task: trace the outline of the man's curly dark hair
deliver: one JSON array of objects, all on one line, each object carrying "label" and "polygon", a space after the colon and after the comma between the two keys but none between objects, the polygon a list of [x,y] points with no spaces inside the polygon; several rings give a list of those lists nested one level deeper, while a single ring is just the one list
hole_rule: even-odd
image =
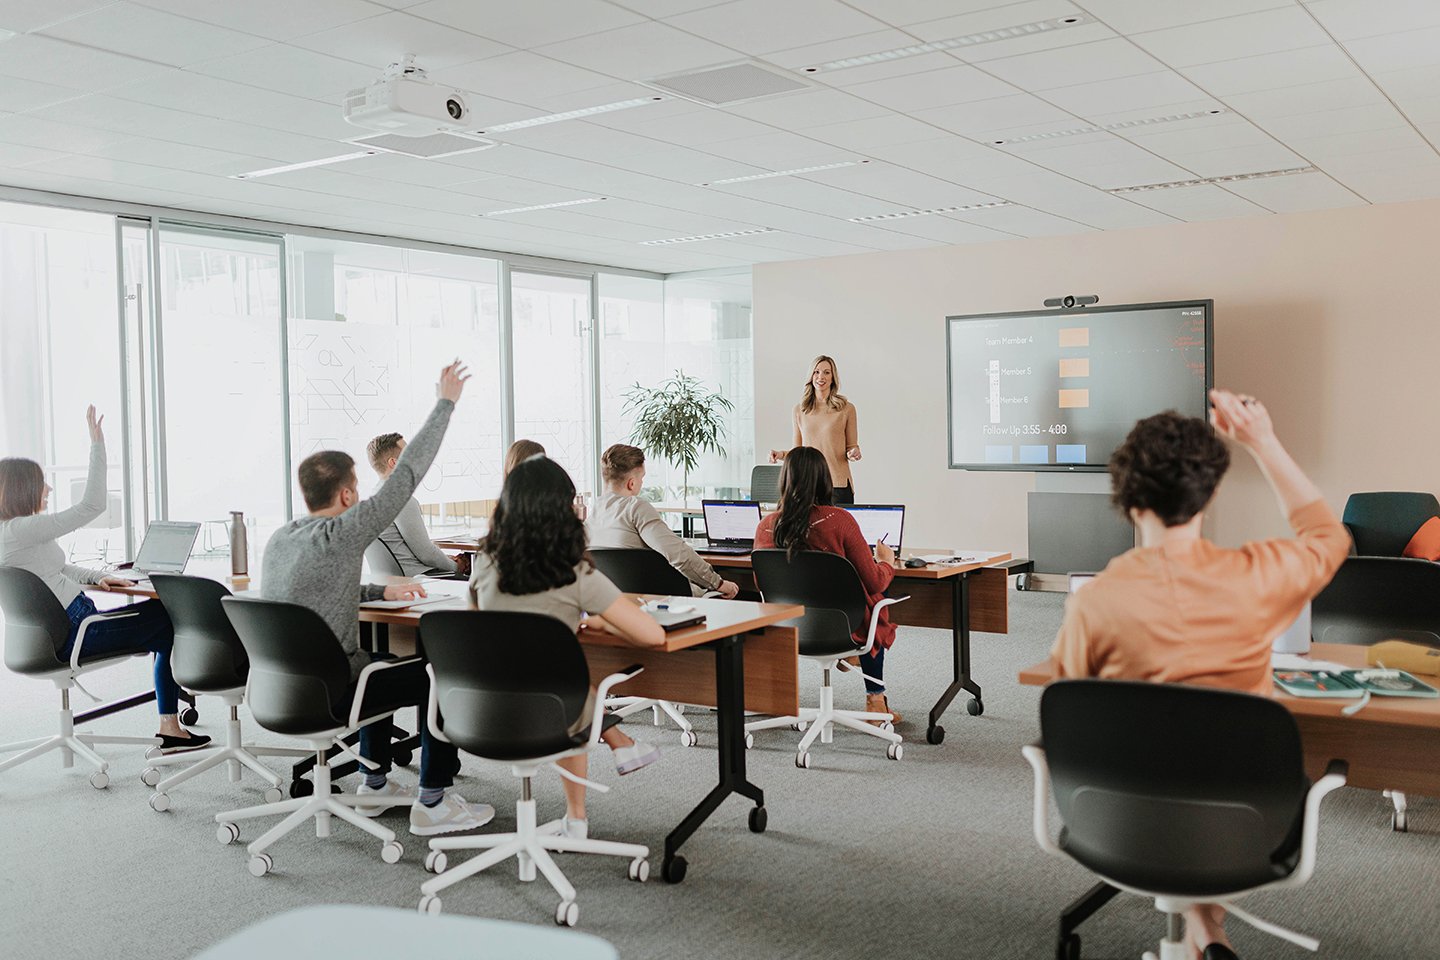
[{"label": "man's curly dark hair", "polygon": [[1108,470],[1113,482],[1112,503],[1129,518],[1131,510],[1152,510],[1168,528],[1183,525],[1206,507],[1229,466],[1230,454],[1224,443],[1204,420],[1168,411],[1139,421],[1110,459]]},{"label": "man's curly dark hair", "polygon": [[562,466],[543,456],[535,456],[516,465],[505,481],[498,504],[492,516],[488,535],[480,542],[478,549],[489,557],[498,574],[498,588],[507,595],[528,595],[576,582],[576,567],[583,561],[589,564],[585,526],[574,511],[575,486]]}]

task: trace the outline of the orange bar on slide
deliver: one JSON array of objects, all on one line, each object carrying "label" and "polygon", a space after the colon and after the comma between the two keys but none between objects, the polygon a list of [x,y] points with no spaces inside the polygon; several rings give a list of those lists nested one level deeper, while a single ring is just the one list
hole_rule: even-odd
[{"label": "orange bar on slide", "polygon": [[1089,389],[1060,389],[1059,394],[1059,408],[1085,408],[1089,406]]},{"label": "orange bar on slide", "polygon": [[1089,358],[1060,358],[1059,363],[1059,378],[1084,378],[1090,376]]},{"label": "orange bar on slide", "polygon": [[1087,326],[1078,328],[1063,328],[1058,331],[1060,347],[1085,347],[1089,345],[1089,330]]}]

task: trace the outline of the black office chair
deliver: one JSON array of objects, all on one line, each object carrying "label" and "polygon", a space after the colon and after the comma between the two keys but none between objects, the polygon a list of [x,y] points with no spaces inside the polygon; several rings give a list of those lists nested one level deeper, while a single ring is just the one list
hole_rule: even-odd
[{"label": "black office chair", "polygon": [[[267,803],[284,799],[283,778],[258,761],[260,756],[308,757],[309,750],[244,744],[238,710],[243,701],[250,662],[220,602],[231,594],[220,582],[202,577],[154,574],[150,580],[174,627],[174,647],[171,658],[172,671],[179,686],[192,693],[221,697],[229,712],[224,745],[151,759],[152,766],[143,771],[141,781],[156,788],[149,801],[153,810],[162,811],[170,808],[169,790],[225,762],[231,782],[240,782],[242,767],[249,768],[270,786],[263,795]],[[188,767],[162,780],[159,764],[188,763]]]},{"label": "black office chair", "polygon": [[328,752],[333,746],[368,767],[375,766],[354,753],[340,738],[366,724],[392,716],[393,708],[365,714],[363,708],[368,680],[378,672],[397,667],[405,661],[377,661],[364,668],[351,694],[349,663],[333,633],[319,615],[309,608],[291,603],[226,597],[219,601],[250,659],[248,704],[256,721],[267,730],[307,740],[315,757],[312,795],[216,814],[217,838],[225,845],[239,839],[237,820],[284,814],[286,819],[248,845],[250,873],[258,877],[270,872],[274,862],[264,850],[311,818],[318,837],[329,837],[331,815],[339,818],[382,840],[381,857],[386,863],[397,863],[404,852],[394,833],[353,810],[353,806],[408,805],[412,800],[332,793]]},{"label": "black office chair", "polygon": [[[1346,764],[1333,760],[1324,776],[1312,786],[1305,777],[1300,736],[1294,719],[1281,704],[1262,696],[1190,686],[1108,680],[1071,680],[1052,683],[1042,694],[1040,710],[1042,745],[1022,748],[1034,771],[1033,830],[1044,851],[1075,860],[1118,889],[1151,898],[1168,919],[1167,936],[1160,946],[1160,960],[1185,957],[1180,915],[1192,905],[1215,903],[1258,929],[1315,951],[1319,941],[1260,920],[1235,906],[1233,900],[1252,892],[1302,886],[1315,866],[1320,800],[1345,782]],[[1080,957],[1079,937],[1063,939],[1057,955],[1068,960]],[[1062,826],[1057,839],[1051,839],[1049,800],[1052,787]]]},{"label": "black office chair", "polygon": [[388,544],[377,538],[364,550],[364,558],[371,575],[375,577],[394,576],[405,576],[402,567]]},{"label": "black office chair", "polygon": [[1440,516],[1440,501],[1430,492],[1369,492],[1349,495],[1342,519],[1352,538],[1357,556],[1401,557],[1406,546],[1419,528],[1431,517]]},{"label": "black office chair", "polygon": [[[1312,602],[1312,638],[1317,642],[1368,646],[1385,640],[1398,639],[1440,648],[1440,564],[1426,560],[1387,556],[1352,556],[1343,563],[1330,582]],[[1392,801],[1391,824],[1394,831],[1407,831],[1407,796],[1401,791],[1385,790],[1382,794]]]},{"label": "black office chair", "polygon": [[[798,627],[799,655],[816,661],[822,669],[821,698],[819,708],[802,708],[796,717],[772,718],[745,724],[747,747],[753,744],[754,731],[784,726],[806,731],[797,748],[795,764],[802,769],[810,767],[809,748],[818,737],[821,743],[833,742],[833,726],[838,725],[887,741],[887,757],[897,761],[903,757],[902,737],[894,731],[891,714],[835,709],[830,674],[840,659],[868,653],[872,649],[880,613],[887,606],[909,598],[885,598],[875,605],[868,623],[867,642],[856,645],[851,634],[866,628],[865,608],[867,597],[857,572],[845,556],[817,551],[799,551],[792,562],[784,549],[760,549],[751,554],[756,584],[766,602],[800,604],[806,608],[802,617],[781,624]],[[866,721],[883,721],[880,727]]]},{"label": "black office chair", "polygon": [[60,749],[64,768],[72,768],[77,754],[96,769],[89,782],[99,790],[109,786],[108,763],[92,747],[96,744],[131,744],[158,747],[158,738],[118,737],[75,732],[70,699],[70,687],[79,687],[79,676],[135,657],[149,656],[147,650],[88,656],[83,649],[86,631],[99,621],[136,616],[122,608],[93,615],[81,623],[68,661],[60,656],[67,640],[70,622],[58,599],[38,576],[21,568],[0,566],[0,609],[5,615],[4,662],[9,669],[19,674],[52,681],[61,693],[60,732],[55,735],[0,746],[0,754],[22,751],[0,764],[0,772],[52,751]]},{"label": "black office chair", "polygon": [[782,466],[778,464],[763,464],[754,466],[752,470],[750,484],[750,500],[761,503],[779,503],[779,485]]},{"label": "black office chair", "polygon": [[[624,592],[684,597],[691,595],[691,584],[684,574],[669,564],[663,555],[647,548],[591,548],[589,552],[597,569]],[[652,709],[654,726],[659,726],[662,712],[680,727],[681,744],[688,747],[698,744],[698,735],[683,714],[683,707],[670,701],[636,697],[614,697],[607,705],[622,719],[646,709]]]},{"label": "black office chair", "polygon": [[[507,764],[521,781],[521,796],[516,806],[516,833],[432,839],[424,868],[439,875],[421,885],[420,913],[439,914],[441,890],[512,857],[518,857],[520,881],[534,881],[537,867],[561,898],[555,917],[556,924],[572,927],[578,920],[575,891],[550,855],[550,851],[600,854],[630,858],[629,879],[643,882],[649,875],[647,846],[560,836],[562,820],[537,826],[531,780],[545,766],[596,791],[607,792],[608,787],[576,778],[554,765],[557,760],[586,753],[598,745],[602,730],[619,720],[603,713],[609,689],[640,673],[639,665],[603,678],[595,692],[593,707],[587,711],[591,683],[586,659],[575,634],[557,619],[536,613],[457,611],[424,613],[420,623],[432,677],[427,719],[432,734],[473,755]],[[447,870],[447,850],[483,850],[487,851]]]}]

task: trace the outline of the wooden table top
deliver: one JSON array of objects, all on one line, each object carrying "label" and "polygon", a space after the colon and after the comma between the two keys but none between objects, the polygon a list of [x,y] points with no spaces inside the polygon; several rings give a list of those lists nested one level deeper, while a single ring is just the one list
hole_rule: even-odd
[{"label": "wooden table top", "polygon": [[[928,564],[924,567],[912,568],[897,565],[894,572],[897,578],[932,580],[946,579],[996,564],[1006,562],[1012,559],[1011,553],[1000,553],[977,562],[949,564]],[[713,554],[697,549],[699,556],[716,568],[738,568],[749,569],[752,565],[749,554]],[[943,550],[922,549],[904,551],[906,557],[948,552]]]},{"label": "wooden table top", "polygon": [[[1345,719],[1374,723],[1386,723],[1422,727],[1440,727],[1440,699],[1372,696],[1371,701],[1356,714]],[[1353,699],[1295,697],[1276,688],[1272,692],[1273,698],[1283,703],[1290,712],[1298,716],[1343,717],[1342,708],[1357,702]],[[1313,660],[1340,663],[1352,668],[1365,668],[1366,647],[1341,644],[1316,643],[1311,646],[1310,656]],[[1019,680],[1022,685],[1043,686],[1056,679],[1056,666],[1053,659],[1048,659],[1019,671]],[[1419,677],[1432,686],[1437,685],[1437,678]]]}]

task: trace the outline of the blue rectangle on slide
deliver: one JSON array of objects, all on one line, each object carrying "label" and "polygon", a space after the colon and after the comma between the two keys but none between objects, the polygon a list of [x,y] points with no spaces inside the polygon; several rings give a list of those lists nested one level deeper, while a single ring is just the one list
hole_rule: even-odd
[{"label": "blue rectangle on slide", "polygon": [[1049,445],[1020,445],[1020,462],[1028,464],[1049,464]]},{"label": "blue rectangle on slide", "polygon": [[1014,463],[1014,453],[1012,445],[985,445],[985,463]]},{"label": "blue rectangle on slide", "polygon": [[1068,463],[1082,464],[1086,462],[1086,444],[1057,444],[1056,449],[1056,462],[1061,464]]}]

